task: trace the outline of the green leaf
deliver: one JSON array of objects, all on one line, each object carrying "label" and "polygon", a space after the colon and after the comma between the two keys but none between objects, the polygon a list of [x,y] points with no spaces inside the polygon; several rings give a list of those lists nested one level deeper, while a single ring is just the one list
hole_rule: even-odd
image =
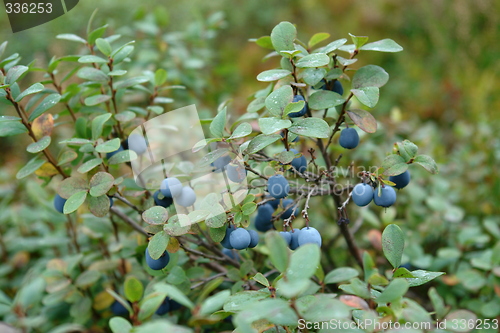
[{"label": "green leaf", "polygon": [[309,86],[314,86],[320,82],[325,76],[327,72],[325,68],[306,68],[306,69],[302,71],[302,78],[306,84],[311,85]]},{"label": "green leaf", "polygon": [[108,95],[104,95],[98,94],[100,95],[96,95],[85,98],[84,102],[86,106],[94,106],[105,102],[110,100],[111,98],[112,97]]},{"label": "green leaf", "polygon": [[[286,275],[289,280],[295,280],[308,279],[314,275],[316,271],[319,264],[320,258],[320,248],[315,244],[306,244],[301,246],[291,255],[290,262],[286,271]],[[277,254],[273,251],[270,252],[275,255]]]},{"label": "green leaf", "polygon": [[395,301],[403,297],[409,288],[409,283],[403,278],[397,278],[392,281],[389,284],[383,292],[375,299],[378,304],[385,303],[390,303]]},{"label": "green leaf", "polygon": [[114,64],[117,64],[121,62],[127,58],[134,49],[134,46],[130,45],[127,45],[122,49],[114,54],[113,53]]},{"label": "green leaf", "polygon": [[[124,111],[114,115],[115,119],[120,122],[126,122],[130,121],[136,117],[136,115],[134,112],[126,110],[127,111]],[[159,107],[162,111],[163,111],[163,108]]]},{"label": "green leaf", "polygon": [[253,302],[245,308],[234,317],[233,321],[240,333],[255,332],[252,328],[251,324],[256,321],[263,319],[265,319],[276,325],[283,326],[297,326],[298,318],[296,314],[292,309],[287,301],[277,298],[272,299],[266,299],[259,302]]},{"label": "green leaf", "polygon": [[294,45],[294,41],[296,37],[297,33],[295,26],[289,22],[284,21],[275,26],[272,31],[270,37],[274,48],[278,53],[281,51],[291,51],[295,49]]},{"label": "green leaf", "polygon": [[382,163],[382,168],[384,168],[384,170],[383,174],[387,176],[393,176],[398,175],[404,172],[408,169],[408,165],[405,161],[404,158],[399,155],[395,154],[391,154],[387,156],[386,156],[383,162]]},{"label": "green leaf", "polygon": [[102,196],[94,197],[88,197],[88,207],[91,213],[94,215],[98,217],[104,217],[109,212],[110,206],[110,198],[106,195],[100,195]]},{"label": "green leaf", "polygon": [[102,274],[99,271],[95,270],[87,270],[80,274],[76,280],[75,283],[76,286],[81,288],[85,288],[91,286],[97,282],[100,278]]},{"label": "green leaf", "polygon": [[153,315],[163,302],[165,298],[163,294],[155,292],[146,296],[141,300],[140,304],[140,308],[138,316],[139,321],[144,321],[151,317]]},{"label": "green leaf", "polygon": [[112,317],[109,321],[109,326],[112,332],[115,333],[130,333],[133,327],[132,326],[129,321],[121,317]]},{"label": "green leaf", "polygon": [[92,126],[91,124],[92,130],[92,138],[93,140],[97,140],[102,134],[104,124],[110,119],[112,115],[110,113],[106,113],[95,117],[92,121]]},{"label": "green leaf", "polygon": [[174,300],[190,309],[194,309],[194,304],[177,288],[174,286],[164,283],[161,283],[161,282],[154,285],[154,289],[158,292],[164,293],[169,297]]},{"label": "green leaf", "polygon": [[160,86],[164,84],[167,80],[167,71],[161,68],[159,69],[157,69],[155,73],[155,79],[154,77],[155,86]]},{"label": "green leaf", "polygon": [[270,254],[269,258],[278,271],[283,272],[285,271],[288,265],[289,260],[288,253],[288,247],[283,238],[276,232],[272,231],[265,234],[265,243],[268,249]]},{"label": "green leaf", "polygon": [[91,170],[100,165],[103,161],[101,158],[94,158],[82,164],[77,170],[80,173],[86,173]]},{"label": "green leaf", "polygon": [[117,82],[113,87],[117,90],[120,89],[128,88],[132,87],[145,83],[149,81],[149,78],[145,76],[138,76],[140,77],[136,77]]},{"label": "green leaf", "polygon": [[368,299],[372,297],[367,284],[359,279],[360,278],[355,278],[351,279],[350,284],[343,284],[339,286],[339,289],[343,290],[347,293],[354,295],[355,295],[364,299]]},{"label": "green leaf", "polygon": [[349,33],[349,35],[351,38],[356,49],[358,49],[362,46],[367,42],[369,38],[365,36],[356,36]]},{"label": "green leaf", "polygon": [[113,176],[110,174],[106,172],[98,172],[91,178],[90,183],[90,195],[94,197],[97,197],[105,194],[110,190],[113,185],[115,180]]},{"label": "green leaf", "polygon": [[289,120],[284,120],[276,117],[273,117],[269,118],[260,118],[258,122],[259,124],[260,129],[262,133],[267,135],[272,134],[276,132],[285,128],[289,128],[292,124],[293,123]]},{"label": "green leaf", "polygon": [[97,39],[98,38],[102,37],[104,33],[108,26],[108,24],[106,24],[90,32],[90,30],[89,28],[87,32],[88,36],[88,41],[89,45],[94,45]]},{"label": "green leaf", "polygon": [[34,142],[29,145],[28,146],[26,150],[31,153],[37,153],[42,151],[48,147],[50,145],[51,141],[51,137],[49,136],[45,136],[36,142]]},{"label": "green leaf", "polygon": [[321,52],[326,54],[330,53],[334,51],[343,45],[347,42],[347,39],[343,38],[338,40],[337,40],[330,43],[324,47],[319,49],[318,52]]},{"label": "green leaf", "polygon": [[335,92],[326,90],[318,90],[309,96],[308,105],[310,109],[316,110],[320,110],[329,108],[337,106],[342,104],[346,101],[342,96]]},{"label": "green leaf", "polygon": [[241,291],[229,297],[226,301],[223,307],[224,311],[231,312],[237,312],[245,309],[251,304],[270,297],[270,293],[261,291]]},{"label": "green leaf", "polygon": [[100,153],[106,153],[113,152],[119,149],[121,142],[119,138],[117,138],[107,141],[104,142],[96,146],[95,150]]},{"label": "green leaf", "polygon": [[34,84],[25,90],[19,95],[17,97],[15,100],[16,102],[20,102],[23,98],[29,95],[37,93],[43,90],[44,88],[43,84],[39,83],[36,83]]},{"label": "green leaf", "polygon": [[118,164],[132,161],[136,159],[137,159],[137,155],[134,151],[130,150],[126,150],[119,152],[114,155],[108,160],[108,164],[110,165],[114,165]]},{"label": "green leaf", "polygon": [[375,87],[379,88],[383,86],[388,82],[389,76],[388,74],[382,67],[374,65],[367,65],[357,70],[353,77],[352,82],[352,88],[357,89],[367,87]]},{"label": "green leaf", "polygon": [[1,59],[3,55],[7,46],[8,42],[6,41],[4,41],[4,42],[0,44],[0,57]]},{"label": "green leaf", "polygon": [[137,278],[132,276],[128,276],[125,281],[124,284],[124,289],[125,297],[131,302],[137,302],[142,298],[144,290],[144,288],[142,284]]},{"label": "green leaf", "polygon": [[214,242],[218,243],[222,241],[224,239],[225,235],[226,228],[225,226],[221,228],[208,228],[210,237]]},{"label": "green leaf", "polygon": [[309,322],[329,322],[330,320],[337,319],[345,320],[345,318],[349,318],[351,315],[351,308],[350,308],[339,300],[334,298],[330,295],[326,294],[324,295],[320,294],[315,296],[315,302],[314,300],[303,313],[303,318]]},{"label": "green leaf", "polygon": [[18,65],[9,69],[5,77],[4,82],[5,84],[10,85],[14,84],[21,76],[29,70],[29,68],[25,66],[19,65]]},{"label": "green leaf", "polygon": [[266,98],[265,103],[266,107],[273,116],[277,117],[281,117],[287,105],[291,103],[293,99],[293,90],[291,86],[287,85],[281,87],[273,92]]},{"label": "green leaf", "polygon": [[442,272],[434,272],[422,270],[416,270],[411,272],[411,274],[416,278],[407,278],[408,283],[409,281],[409,286],[412,287],[419,286],[428,282],[446,273]]},{"label": "green leaf", "polygon": [[199,314],[202,316],[206,316],[212,313],[221,309],[226,301],[230,296],[232,291],[228,290],[224,290],[219,292],[218,293],[207,298],[201,305],[199,310]]},{"label": "green leaf", "polygon": [[38,117],[46,111],[51,108],[59,102],[61,98],[61,95],[55,93],[47,96],[35,109],[30,115],[28,119],[30,122],[37,118]]},{"label": "green leaf", "polygon": [[274,48],[270,36],[263,36],[255,40],[255,43],[261,47],[268,49],[274,50]]},{"label": "green leaf", "polygon": [[366,50],[384,52],[399,52],[403,50],[401,46],[391,39],[385,39],[366,44],[361,47],[360,50]]},{"label": "green leaf", "polygon": [[65,214],[69,214],[77,210],[84,202],[87,196],[87,192],[86,190],[84,191],[80,191],[75,193],[69,197],[64,205],[63,209],[63,213]]},{"label": "green leaf", "polygon": [[142,219],[147,223],[153,225],[159,225],[163,224],[167,221],[168,217],[168,213],[166,209],[164,207],[160,206],[153,206],[142,213]]},{"label": "green leaf", "polygon": [[248,216],[249,215],[253,213],[257,208],[257,205],[253,202],[246,202],[241,208],[243,214]]},{"label": "green leaf", "polygon": [[58,159],[58,164],[56,165],[60,166],[70,162],[74,160],[78,157],[78,154],[75,152],[71,150],[69,150],[63,152]]},{"label": "green leaf", "polygon": [[213,136],[217,138],[221,138],[224,137],[224,129],[226,122],[226,117],[227,109],[225,106],[214,118],[210,125],[210,131]]},{"label": "green leaf", "polygon": [[327,55],[323,53],[313,53],[299,59],[296,63],[296,67],[303,68],[309,68],[320,67],[328,65],[330,61],[330,57]]},{"label": "green leaf", "polygon": [[232,135],[228,138],[231,139],[235,139],[244,137],[252,133],[252,128],[250,124],[245,122],[246,123],[241,123],[232,133]]},{"label": "green leaf", "polygon": [[80,57],[78,60],[79,63],[95,63],[100,64],[107,63],[107,60],[101,57],[93,55],[87,55]]},{"label": "green leaf", "polygon": [[348,281],[353,278],[358,277],[359,273],[356,269],[349,267],[341,267],[336,269],[335,269],[330,272],[325,276],[324,283],[327,284],[331,284],[340,282],[344,281]]},{"label": "green leaf", "polygon": [[20,122],[16,121],[4,121],[0,122],[0,137],[7,137],[16,135],[28,132],[28,131],[24,125]]},{"label": "green leaf", "polygon": [[21,179],[26,177],[31,174],[37,170],[44,164],[45,164],[45,160],[37,158],[39,157],[37,156],[33,157],[28,163],[17,172],[16,177],[17,179]]},{"label": "green leaf", "polygon": [[424,155],[420,155],[416,156],[413,162],[414,163],[419,165],[432,174],[437,174],[438,172],[438,167],[436,163],[430,156]]},{"label": "green leaf", "polygon": [[293,112],[297,112],[301,111],[304,107],[305,105],[305,101],[299,101],[297,102],[293,102],[287,105],[283,112],[283,117],[285,117],[289,114]]},{"label": "green leaf", "polygon": [[308,47],[311,48],[317,44],[329,38],[330,37],[330,33],[326,33],[322,32],[324,33],[317,33],[312,36],[308,42]]},{"label": "green leaf", "polygon": [[101,71],[101,70],[89,67],[83,67],[77,72],[77,76],[82,79],[92,81],[103,82],[107,82],[109,79],[108,75]]},{"label": "green leaf", "polygon": [[365,105],[371,108],[375,107],[378,102],[379,98],[379,89],[376,87],[363,87],[365,88],[355,89],[351,89],[351,91],[363,105]]},{"label": "green leaf", "polygon": [[[170,236],[165,233],[164,231],[159,231],[161,232],[156,233],[151,239],[148,244],[148,252],[152,259],[157,260],[163,255],[167,248],[169,242]],[[162,208],[164,207],[159,207]]]},{"label": "green leaf", "polygon": [[250,113],[256,112],[260,110],[264,107],[265,107],[265,102],[266,98],[264,97],[258,97],[250,103],[247,107],[247,112],[252,112]]},{"label": "green leaf", "polygon": [[359,109],[354,109],[346,111],[351,120],[362,130],[368,133],[375,133],[377,129],[377,123],[375,119],[371,113],[365,110]]},{"label": "green leaf", "polygon": [[58,39],[60,39],[72,41],[84,44],[86,44],[86,40],[74,34],[60,34],[55,37]]},{"label": "green leaf", "polygon": [[172,216],[164,226],[164,231],[168,234],[172,236],[180,236],[185,234],[188,233],[191,228],[191,222],[187,215],[182,214],[178,214],[173,216]]},{"label": "green leaf", "polygon": [[269,82],[276,81],[292,74],[289,70],[281,69],[274,69],[272,70],[267,70],[258,74],[257,79],[258,81],[265,82]]},{"label": "green leaf", "polygon": [[112,51],[112,49],[110,43],[105,39],[101,38],[97,38],[95,42],[96,45],[99,50],[102,53],[107,56],[110,56]]},{"label": "green leaf", "polygon": [[434,310],[435,310],[437,319],[442,319],[446,315],[449,310],[449,308],[445,306],[445,304],[443,298],[442,298],[434,287],[431,287],[428,292],[429,299],[431,300]]},{"label": "green leaf", "polygon": [[266,135],[264,134],[260,134],[251,140],[246,150],[247,155],[248,154],[252,154],[257,152],[272,144],[273,143],[282,138],[281,135],[277,134]]},{"label": "green leaf", "polygon": [[384,254],[387,259],[391,264],[394,268],[398,268],[401,264],[401,260],[404,248],[404,235],[400,227],[394,224],[389,224],[384,230],[382,234],[382,246]]},{"label": "green leaf", "polygon": [[268,280],[262,273],[258,272],[255,276],[252,277],[252,279],[263,285],[267,287],[270,287],[270,284]]},{"label": "green leaf", "polygon": [[407,269],[403,267],[399,267],[395,272],[394,271],[393,278],[414,278],[414,275]]},{"label": "green leaf", "polygon": [[288,130],[293,133],[302,136],[317,138],[328,138],[330,134],[330,128],[328,124],[323,119],[317,118],[305,118],[297,121],[293,123],[293,124]]},{"label": "green leaf", "polygon": [[87,180],[79,177],[71,177],[64,179],[60,184],[57,192],[61,197],[66,198],[66,199],[70,197],[74,194],[81,191],[86,191],[89,189],[89,185]]}]

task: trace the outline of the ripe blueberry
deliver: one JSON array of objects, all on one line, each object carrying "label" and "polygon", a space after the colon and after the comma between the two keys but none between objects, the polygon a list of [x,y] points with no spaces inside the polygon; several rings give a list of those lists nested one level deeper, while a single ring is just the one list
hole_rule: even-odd
[{"label": "ripe blueberry", "polygon": [[300,230],[297,241],[298,241],[298,245],[301,246],[307,243],[313,243],[319,245],[317,246],[321,246],[322,242],[321,236],[320,234],[315,228],[311,227],[305,227]]},{"label": "ripe blueberry", "polygon": [[135,153],[139,155],[144,154],[147,150],[147,143],[145,139],[142,135],[137,134],[133,134],[128,137],[128,147],[129,149],[134,151]]},{"label": "ripe blueberry", "polygon": [[222,251],[223,254],[234,260],[239,261],[239,257],[236,252],[230,249],[224,248]]},{"label": "ripe blueberry", "polygon": [[279,199],[283,198],[287,196],[289,191],[289,184],[286,178],[282,175],[273,175],[275,176],[271,176],[268,180],[268,191],[270,195],[277,199]]},{"label": "ripe blueberry", "polygon": [[170,198],[177,197],[181,194],[182,190],[183,187],[181,183],[178,179],[174,177],[169,177],[171,178],[165,178],[162,182],[160,186],[160,190],[162,194],[166,197]]},{"label": "ripe blueberry", "polygon": [[60,194],[56,194],[53,204],[54,204],[54,207],[58,212],[63,213],[63,209],[65,204],[67,200],[58,195]]},{"label": "ripe blueberry", "polygon": [[410,174],[408,170],[407,169],[404,173],[395,176],[391,176],[390,175],[389,180],[396,184],[393,186],[397,189],[401,189],[405,187],[409,184],[410,180]]},{"label": "ripe blueberry", "polygon": [[[306,158],[302,155],[299,157],[297,157],[292,160],[291,164],[294,169],[301,173],[303,173],[307,168],[307,162]],[[295,149],[289,149],[296,154],[299,154],[299,152]]]},{"label": "ripe blueberry", "polygon": [[355,186],[352,191],[352,198],[355,204],[361,207],[368,205],[372,200],[373,198],[373,194],[374,190],[373,187],[365,183],[360,183]]},{"label": "ripe blueberry", "polygon": [[379,193],[378,189],[375,190],[373,196],[374,203],[379,206],[384,207],[388,207],[394,204],[396,200],[396,193],[393,187],[386,185],[385,186],[381,188],[381,193],[379,197]]},{"label": "ripe blueberry", "polygon": [[352,128],[346,128],[341,131],[339,140],[339,144],[344,148],[348,149],[352,149],[356,147],[359,143],[359,136],[357,132],[354,128],[350,127]]},{"label": "ripe blueberry", "polygon": [[238,183],[244,182],[242,181],[245,180],[247,172],[244,166],[240,164],[228,164],[226,168],[228,178],[233,182]]},{"label": "ripe blueberry", "polygon": [[158,189],[153,195],[155,205],[164,207],[165,208],[169,207],[173,202],[173,199],[168,197],[163,197],[161,200],[159,197],[160,192]]},{"label": "ripe blueberry", "polygon": [[116,150],[112,152],[110,152],[106,154],[106,158],[109,159],[117,153],[122,151],[124,150],[122,146],[120,144],[120,147]]},{"label": "ripe blueberry", "polygon": [[301,230],[299,229],[293,229],[293,230],[289,232],[291,236],[290,245],[290,249],[294,250],[298,248],[299,247],[298,238],[301,232]]},{"label": "ripe blueberry", "polygon": [[196,199],[196,195],[194,191],[191,187],[185,185],[182,189],[181,193],[178,197],[174,198],[176,199],[176,203],[180,205],[180,206],[187,207],[191,206],[195,203]]},{"label": "ripe blueberry", "polygon": [[165,298],[162,303],[156,311],[155,313],[158,315],[163,315],[169,312],[170,310],[170,303],[168,297],[165,297]]},{"label": "ripe blueberry", "polygon": [[166,267],[170,261],[170,257],[167,251],[165,251],[163,255],[158,259],[156,260],[152,258],[149,254],[148,248],[146,248],[145,254],[146,262],[149,267],[154,270],[160,270]]},{"label": "ripe blueberry", "polygon": [[252,248],[253,248],[257,246],[259,241],[259,237],[258,233],[254,230],[248,230],[248,232],[250,235],[251,240],[249,246],[247,247]]},{"label": "ripe blueberry", "polygon": [[119,316],[127,316],[129,315],[129,311],[119,302],[115,300],[112,304],[110,308],[114,315]]},{"label": "ripe blueberry", "polygon": [[293,213],[293,215],[296,215],[297,211],[296,208],[294,211],[293,201],[294,203],[293,199],[284,199],[282,203],[283,208],[285,209],[288,207],[289,207],[281,216],[282,219],[286,219],[290,217]]},{"label": "ripe blueberry", "polygon": [[221,241],[221,245],[225,248],[227,249],[231,249],[233,248],[230,243],[229,239],[231,232],[232,232],[237,228],[233,225],[230,225],[226,230],[224,239]]},{"label": "ripe blueberry", "polygon": [[[292,112],[287,115],[290,117],[299,117],[304,116],[307,112],[307,101],[304,106],[301,110],[296,112]],[[304,97],[301,95],[295,95],[293,98],[293,102],[305,101]]]},{"label": "ripe blueberry", "polygon": [[340,81],[336,80],[333,83],[333,88],[331,89],[332,91],[337,93],[342,96],[344,92],[343,86],[342,85]]},{"label": "ripe blueberry", "polygon": [[[275,200],[268,201],[267,204],[271,205],[275,210],[279,205],[281,200],[279,199],[273,199]],[[273,197],[271,197],[266,197],[266,199],[269,199]]]},{"label": "ripe blueberry", "polygon": [[285,241],[285,242],[289,247],[290,245],[290,243],[292,238],[292,234],[290,232],[284,231],[282,231],[280,232],[281,238],[282,236]]},{"label": "ripe blueberry", "polygon": [[251,241],[251,237],[249,233],[246,229],[242,228],[235,228],[237,229],[230,233],[230,243],[233,248],[238,250],[242,250],[247,248],[250,245]]},{"label": "ripe blueberry", "polygon": [[218,158],[211,164],[214,168],[213,172],[221,172],[223,168],[231,162],[231,158],[229,155],[225,155]]}]

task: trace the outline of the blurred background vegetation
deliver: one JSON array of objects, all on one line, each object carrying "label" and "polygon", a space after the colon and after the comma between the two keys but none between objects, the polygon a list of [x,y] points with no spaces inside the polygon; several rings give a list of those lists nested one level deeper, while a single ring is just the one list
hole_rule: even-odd
[{"label": "blurred background vegetation", "polygon": [[[55,39],[59,33],[74,33],[84,36],[88,19],[95,8],[99,7],[93,27],[109,23],[111,32],[122,35],[122,41],[137,40],[133,67],[137,71],[162,67],[168,70],[170,79],[188,88],[171,92],[176,101],[168,107],[172,109],[192,103],[207,117],[214,115],[218,104],[232,98],[231,111],[242,115],[255,91],[266,86],[254,79],[261,71],[279,66],[278,59],[260,60],[268,52],[247,40],[268,34],[278,22],[285,20],[298,25],[299,39],[306,40],[315,32],[329,32],[333,40],[346,37],[348,33],[370,36],[370,42],[389,37],[404,47],[404,52],[395,54],[373,52],[359,60],[359,66],[371,63],[383,66],[390,75],[390,81],[381,91],[380,102],[372,112],[379,122],[379,132],[362,139],[363,143],[349,158],[378,165],[396,140],[408,139],[420,146],[420,152],[434,157],[440,166],[440,174],[432,177],[414,167],[412,184],[398,199],[397,210],[360,210],[366,223],[356,236],[361,240],[361,247],[371,249],[369,228],[381,229],[381,225],[396,220],[408,235],[406,259],[413,266],[433,270],[442,270],[448,273],[436,286],[448,304],[471,309],[482,316],[491,317],[500,315],[500,272],[493,270],[492,248],[500,239],[500,176],[497,167],[500,162],[500,80],[500,44],[496,42],[500,36],[500,2],[493,0],[434,0],[426,1],[374,0],[369,1],[355,0],[334,1],[324,0],[261,0],[237,2],[226,0],[157,1],[113,0],[98,1],[82,0],[73,11],[45,25],[12,35],[5,13],[0,13],[0,40],[9,40],[8,53],[21,53],[24,64],[36,59],[38,66],[45,66],[52,56],[76,53],[78,44]],[[23,150],[30,138],[17,136],[0,139],[0,196],[20,202],[14,198],[25,184],[11,181],[29,157]],[[0,115],[13,114],[13,110],[0,104]],[[322,221],[330,224],[331,232],[338,232],[333,221]],[[0,216],[2,223],[10,216],[4,211]],[[323,208],[319,207],[317,218],[321,220]],[[351,161],[344,159],[344,166]]]}]

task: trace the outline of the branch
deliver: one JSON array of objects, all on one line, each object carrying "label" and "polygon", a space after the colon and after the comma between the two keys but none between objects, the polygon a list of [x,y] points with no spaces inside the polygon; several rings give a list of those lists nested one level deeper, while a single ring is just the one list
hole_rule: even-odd
[{"label": "branch", "polygon": [[147,237],[150,237],[149,233],[145,230],[137,223],[117,208],[115,207],[110,207],[110,212],[114,214],[120,218],[134,229],[143,235]]}]

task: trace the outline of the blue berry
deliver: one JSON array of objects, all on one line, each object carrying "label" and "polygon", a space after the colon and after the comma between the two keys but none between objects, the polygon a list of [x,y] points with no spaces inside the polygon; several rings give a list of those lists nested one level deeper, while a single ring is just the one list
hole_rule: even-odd
[{"label": "blue berry", "polygon": [[291,204],[293,204],[294,200],[292,199],[284,199],[282,203],[283,208],[285,208],[285,209],[291,205],[292,205],[292,206],[285,211],[281,216],[282,219],[288,219],[292,214],[295,215],[296,215],[297,212],[296,209],[294,211],[294,206]]},{"label": "blue berry", "polygon": [[354,128],[346,128],[341,131],[339,140],[339,144],[344,148],[348,149],[352,149],[357,147],[359,143],[359,136],[357,132]]},{"label": "blue berry", "polygon": [[162,303],[156,311],[155,313],[160,316],[165,314],[169,312],[170,310],[170,303],[168,297],[165,297],[164,301]]},{"label": "blue berry", "polygon": [[173,202],[173,199],[167,197],[163,197],[161,200],[159,197],[160,192],[158,189],[153,195],[155,205],[164,207],[165,208],[169,207]]},{"label": "blue berry", "polygon": [[379,197],[379,192],[377,188],[374,192],[373,199],[375,204],[382,207],[388,207],[394,204],[396,200],[396,193],[393,187],[386,185],[385,186],[381,188],[381,193]]},{"label": "blue berry", "polygon": [[344,90],[342,85],[340,81],[336,80],[335,80],[333,84],[332,91],[337,93],[342,96],[344,92]]},{"label": "blue berry", "polygon": [[129,315],[129,311],[119,302],[115,300],[110,307],[113,314],[117,316],[127,316]]},{"label": "blue berry", "polygon": [[212,163],[211,164],[214,168],[213,172],[221,172],[223,168],[224,168],[231,162],[231,158],[229,155],[225,155],[218,158]]},{"label": "blue berry", "polygon": [[255,228],[259,231],[264,232],[271,229],[273,226],[271,221],[272,219],[272,215],[274,212],[274,208],[268,203],[267,202],[266,204],[259,206],[257,210],[257,215],[255,219]]},{"label": "blue berry", "polygon": [[[301,173],[303,173],[307,168],[307,162],[306,158],[302,155],[299,157],[297,157],[292,160],[291,164],[294,169]],[[299,152],[295,149],[289,149],[296,154],[299,154]]]},{"label": "blue berry", "polygon": [[247,174],[246,170],[244,166],[239,164],[228,164],[226,168],[228,178],[233,182],[238,183],[242,183],[245,179]]},{"label": "blue berry", "polygon": [[137,134],[133,134],[128,137],[128,147],[129,149],[134,151],[136,154],[140,155],[144,154],[147,150],[147,143],[145,139],[142,135]]},{"label": "blue berry", "polygon": [[187,207],[191,206],[195,203],[196,199],[196,195],[194,191],[191,187],[187,186],[186,186],[182,188],[181,194],[177,197],[174,199],[176,199],[176,203],[180,205],[180,206]]},{"label": "blue berry", "polygon": [[113,207],[114,201],[110,196],[109,198],[110,204],[110,208]]},{"label": "blue berry", "polygon": [[163,255],[158,259],[156,260],[152,258],[149,254],[148,248],[146,248],[145,254],[146,262],[149,267],[154,270],[160,270],[166,267],[170,261],[170,257],[167,251],[165,251]]},{"label": "blue berry", "polygon": [[227,249],[231,249],[233,248],[230,243],[229,239],[231,232],[232,232],[237,228],[233,225],[230,225],[226,230],[224,239],[221,241],[221,245],[225,248]]},{"label": "blue berry", "polygon": [[299,229],[293,229],[293,230],[289,232],[291,236],[290,247],[290,249],[294,250],[299,247],[298,238],[301,232],[301,230]]},{"label": "blue berry", "polygon": [[283,198],[287,196],[289,192],[289,184],[286,178],[282,175],[273,175],[275,176],[271,176],[268,180],[268,191],[273,198],[279,199]]},{"label": "blue berry", "polygon": [[166,298],[170,301],[169,302],[170,311],[175,311],[181,308],[182,306],[181,304],[174,300],[168,297]]},{"label": "blue berry", "polygon": [[[271,205],[274,209],[278,209],[277,208],[279,205],[281,200],[279,199],[273,199],[275,200],[268,201],[267,204]],[[269,199],[273,197],[268,197],[265,199]]]},{"label": "blue berry", "polygon": [[120,144],[120,147],[116,150],[112,152],[110,152],[106,154],[106,158],[109,159],[117,153],[122,151],[124,150],[122,146]]},{"label": "blue berry", "polygon": [[394,187],[397,189],[401,189],[405,187],[409,184],[410,180],[410,174],[408,170],[407,169],[404,173],[394,176],[390,176],[389,179],[391,182],[395,183]]},{"label": "blue berry", "polygon": [[224,248],[222,251],[223,254],[234,260],[239,261],[239,257],[236,252],[230,249]]},{"label": "blue berry", "polygon": [[352,191],[352,196],[353,202],[357,205],[361,207],[368,205],[372,200],[373,198],[373,194],[374,190],[372,186],[369,185],[364,183],[360,183],[355,186]]},{"label": "blue berry", "polygon": [[[307,112],[307,101],[304,106],[301,110],[296,112],[292,112],[287,115],[290,117],[299,117],[304,116]],[[293,102],[305,101],[304,97],[300,95],[295,95],[293,98]]]},{"label": "blue berry", "polygon": [[257,246],[259,241],[259,237],[258,233],[254,230],[248,230],[248,232],[250,235],[251,240],[249,246],[247,247],[252,248],[253,248]]},{"label": "blue berry", "polygon": [[298,245],[301,246],[307,243],[313,243],[319,245],[317,246],[321,246],[322,242],[321,236],[320,234],[315,228],[311,227],[306,227],[301,229],[300,233],[297,240],[298,241]]},{"label": "blue berry", "polygon": [[246,229],[242,228],[237,228],[237,229],[230,233],[230,243],[233,248],[238,250],[242,250],[247,248],[250,245],[251,241],[251,237],[249,233]]},{"label": "blue berry", "polygon": [[58,195],[60,194],[56,194],[53,204],[54,204],[54,207],[58,212],[63,213],[63,209],[65,204],[67,200]]},{"label": "blue berry", "polygon": [[291,242],[292,236],[292,234],[291,233],[286,231],[282,231],[281,233],[280,231],[280,235],[285,241],[285,242],[289,247]]},{"label": "blue berry", "polygon": [[174,177],[169,177],[171,178],[165,178],[162,182],[160,186],[160,190],[164,196],[169,198],[178,197],[181,193],[183,188],[182,184],[178,179]]}]

